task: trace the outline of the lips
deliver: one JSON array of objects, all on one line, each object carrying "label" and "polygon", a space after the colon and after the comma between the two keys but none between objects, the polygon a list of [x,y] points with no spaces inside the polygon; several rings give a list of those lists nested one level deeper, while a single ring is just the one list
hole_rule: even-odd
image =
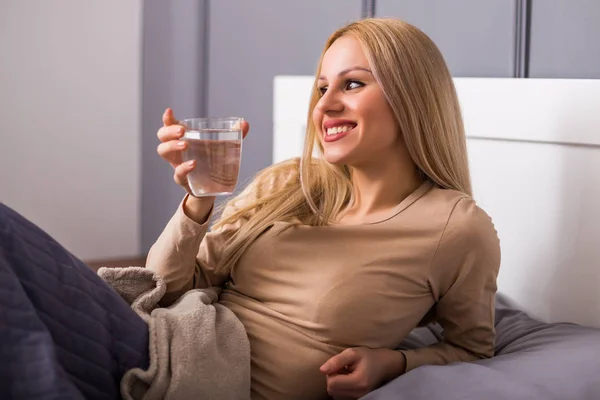
[{"label": "lips", "polygon": [[323,126],[324,140],[327,142],[335,141],[340,139],[345,136],[357,126],[357,124],[351,120],[339,119],[332,119],[324,122]]}]

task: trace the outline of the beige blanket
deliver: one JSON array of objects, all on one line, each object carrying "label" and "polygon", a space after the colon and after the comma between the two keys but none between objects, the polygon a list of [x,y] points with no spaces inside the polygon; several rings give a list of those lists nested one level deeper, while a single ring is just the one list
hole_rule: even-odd
[{"label": "beige blanket", "polygon": [[125,400],[146,399],[200,399],[239,400],[250,399],[250,347],[244,327],[234,314],[227,308],[217,303],[219,292],[215,289],[191,290],[185,294],[172,306],[165,308],[158,307],[158,303],[166,291],[166,284],[150,270],[138,267],[122,268],[101,268],[97,274],[113,287],[149,325],[150,340],[149,345],[150,363],[147,371],[137,368],[128,371],[121,380],[121,393]]}]

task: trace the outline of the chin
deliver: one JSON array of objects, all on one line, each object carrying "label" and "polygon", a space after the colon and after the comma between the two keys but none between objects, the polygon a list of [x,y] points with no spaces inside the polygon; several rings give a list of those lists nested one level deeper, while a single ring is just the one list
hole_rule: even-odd
[{"label": "chin", "polygon": [[329,163],[329,164],[338,165],[348,165],[350,160],[349,154],[336,152],[329,152],[325,151],[323,157],[323,159]]},{"label": "chin", "polygon": [[340,141],[329,143],[322,143],[323,149],[323,159],[329,163],[335,165],[352,165],[353,161],[360,157],[361,151],[361,146],[354,140],[350,137],[346,137]]}]

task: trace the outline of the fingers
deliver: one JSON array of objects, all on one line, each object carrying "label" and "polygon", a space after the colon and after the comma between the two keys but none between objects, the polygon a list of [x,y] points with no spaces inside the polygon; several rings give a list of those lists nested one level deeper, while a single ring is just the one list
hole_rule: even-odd
[{"label": "fingers", "polygon": [[186,188],[188,187],[187,179],[187,175],[194,169],[196,165],[195,161],[192,160],[181,164],[176,167],[174,173],[174,179],[176,183]]},{"label": "fingers", "polygon": [[357,368],[348,374],[327,375],[327,392],[335,399],[360,399],[372,390],[364,367],[359,364]]},{"label": "fingers", "polygon": [[319,368],[321,372],[328,375],[345,371],[347,366],[351,366],[357,362],[360,358],[360,356],[356,350],[351,348],[345,350],[337,355],[332,357],[325,363]]},{"label": "fingers", "polygon": [[186,130],[180,125],[172,125],[170,126],[166,126],[159,129],[157,135],[161,142],[165,142],[181,138]]},{"label": "fingers", "polygon": [[368,382],[365,376],[359,372],[354,372],[350,374],[344,374],[336,375],[327,379],[327,389],[333,393],[341,394],[340,393],[356,392],[360,392],[368,390]]},{"label": "fingers", "polygon": [[176,120],[173,114],[173,110],[171,108],[167,108],[164,113],[162,118],[163,122],[163,126],[168,126],[178,124],[179,122],[180,121]]},{"label": "fingers", "polygon": [[184,141],[175,140],[171,140],[166,142],[161,143],[157,148],[157,153],[163,158],[168,161],[172,163],[179,164],[179,160],[181,159],[181,152],[186,149],[188,143]]}]

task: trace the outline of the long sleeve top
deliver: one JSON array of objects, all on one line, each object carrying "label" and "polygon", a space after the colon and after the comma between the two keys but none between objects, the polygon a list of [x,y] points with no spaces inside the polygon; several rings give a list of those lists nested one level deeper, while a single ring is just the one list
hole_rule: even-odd
[{"label": "long sleeve top", "polygon": [[[426,182],[404,200],[385,218],[358,225],[307,226],[277,221],[249,246],[230,273],[225,275],[214,273],[226,242],[245,220],[208,233],[208,224],[198,224],[187,217],[180,205],[149,253],[146,267],[155,271],[166,280],[169,294],[175,298],[187,290],[215,285],[224,287],[219,302],[232,310],[245,326],[251,346],[252,399],[327,399],[326,380],[318,368],[332,356],[350,347],[394,348],[427,317],[433,314],[444,330],[444,340],[430,347],[404,351],[407,372],[424,364],[442,364],[491,357],[494,351],[494,301],[500,262],[499,240],[490,217],[467,195]],[[277,189],[286,178],[274,176],[267,187],[248,189],[249,195]],[[239,204],[230,204],[224,213],[233,211]]]}]

